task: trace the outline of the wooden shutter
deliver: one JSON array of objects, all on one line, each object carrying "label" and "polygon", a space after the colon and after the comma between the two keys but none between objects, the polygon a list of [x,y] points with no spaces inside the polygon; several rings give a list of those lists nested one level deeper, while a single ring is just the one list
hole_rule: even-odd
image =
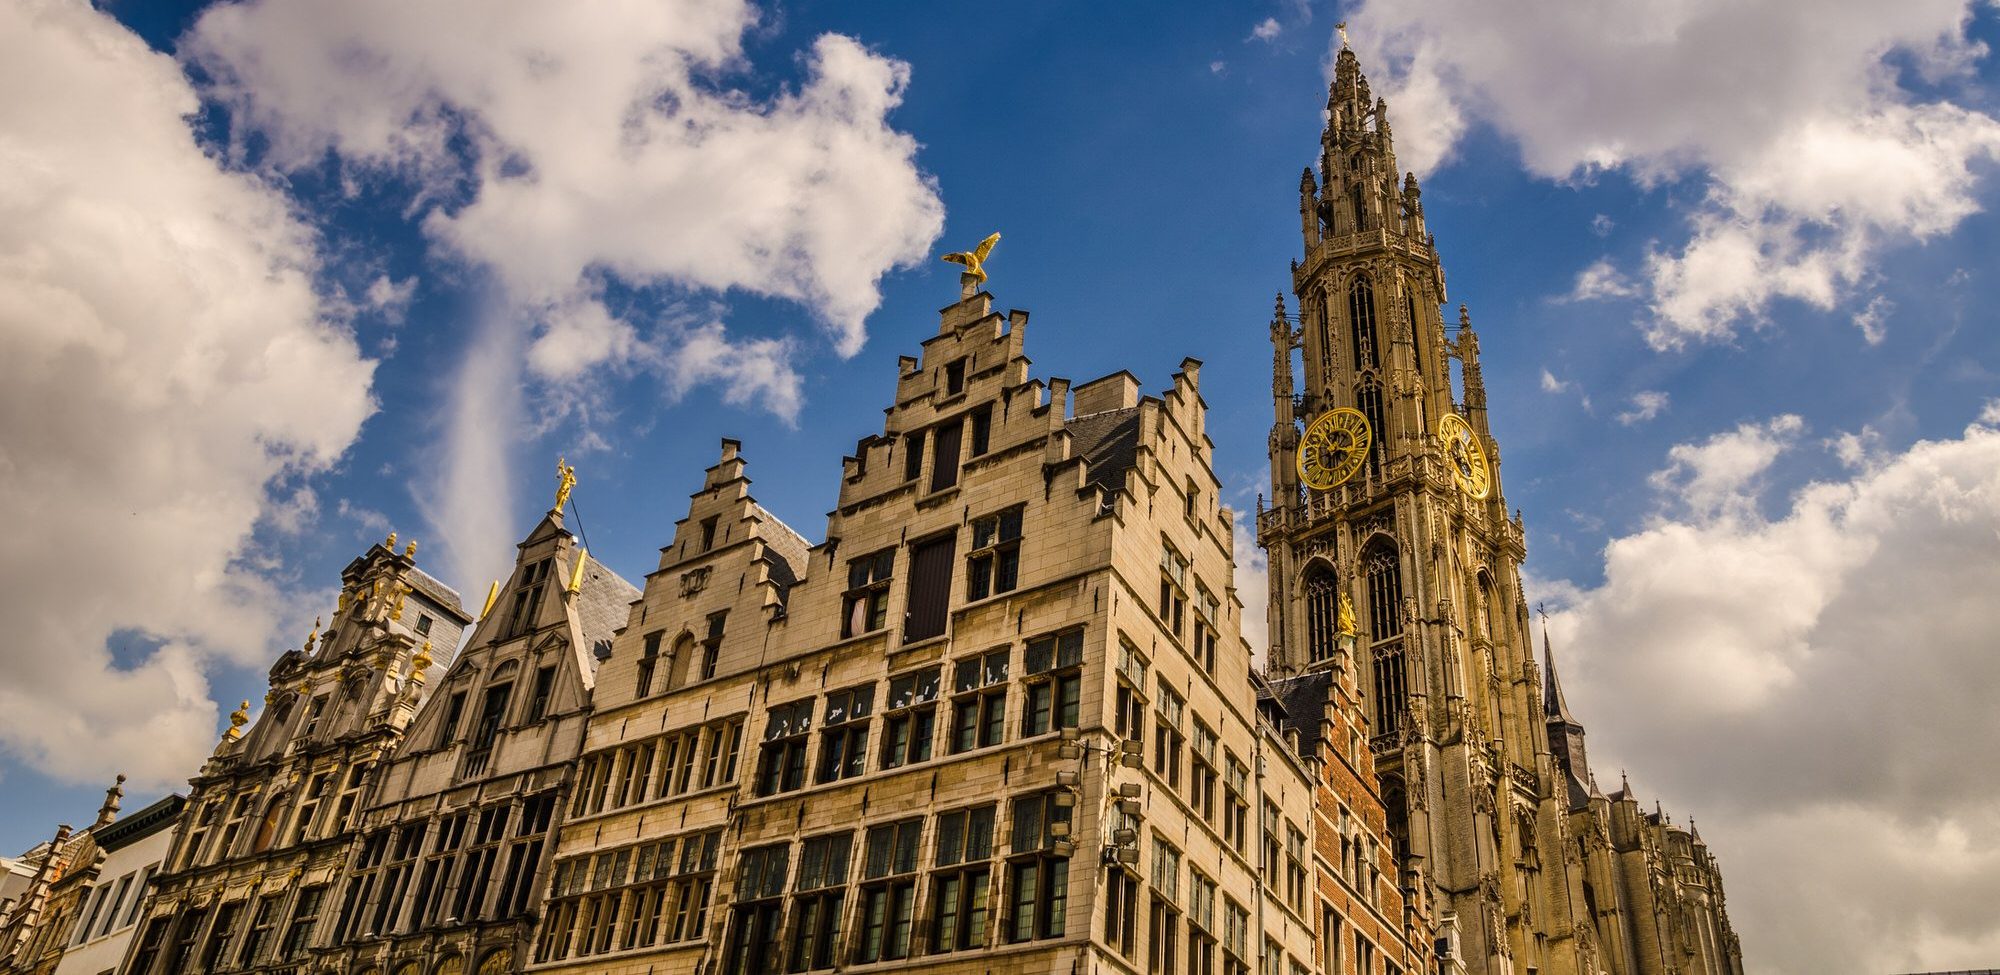
[{"label": "wooden shutter", "polygon": [[943,490],[955,486],[959,473],[959,460],[963,428],[962,420],[954,420],[937,428],[934,440],[934,457],[931,491]]},{"label": "wooden shutter", "polygon": [[955,551],[956,533],[919,543],[913,547],[910,563],[910,579],[908,587],[908,605],[904,638],[907,643],[940,635],[945,632]]}]

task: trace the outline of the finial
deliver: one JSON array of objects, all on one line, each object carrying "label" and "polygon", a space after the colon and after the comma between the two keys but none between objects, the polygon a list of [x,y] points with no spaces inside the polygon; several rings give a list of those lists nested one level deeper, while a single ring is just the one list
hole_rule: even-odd
[{"label": "finial", "polygon": [[553,510],[560,512],[565,508],[571,492],[576,482],[575,470],[573,466],[567,465],[565,459],[559,455],[558,467],[559,483],[554,502]]},{"label": "finial", "polygon": [[1471,325],[1468,306],[1462,303],[1459,310],[1460,314],[1460,327],[1463,329],[1469,329]]},{"label": "finial", "polygon": [[397,533],[393,531],[388,533],[385,544],[385,548],[393,552],[397,543]]},{"label": "finial", "polygon": [[1274,321],[1283,321],[1287,319],[1286,310],[1286,305],[1283,293],[1281,291],[1276,295],[1274,309]]},{"label": "finial", "polygon": [[577,559],[566,590],[572,594],[579,593],[585,569],[589,558],[587,549],[579,549]]},{"label": "finial", "polygon": [[970,251],[948,253],[940,260],[962,265],[966,270],[960,274],[962,297],[969,298],[988,277],[982,266],[1001,236],[996,232],[991,234]]},{"label": "finial", "polygon": [[404,554],[406,558],[414,559],[417,549],[417,542],[411,539],[407,544]]},{"label": "finial", "polygon": [[310,652],[318,640],[319,634],[319,630],[322,624],[321,617],[316,616],[312,630],[306,638],[303,645],[303,649]]},{"label": "finial", "polygon": [[1341,44],[1343,50],[1348,49],[1349,45],[1349,38],[1347,32],[1347,25],[1344,20],[1335,24]]},{"label": "finial", "polygon": [[115,820],[120,808],[123,795],[122,785],[126,780],[126,776],[121,773],[116,775],[115,783],[112,787],[106,790],[106,797],[98,812],[94,825],[105,825]]},{"label": "finial", "polygon": [[413,657],[412,661],[413,673],[418,673],[428,670],[433,662],[431,641],[426,640],[418,651]]},{"label": "finial", "polygon": [[497,579],[492,582],[490,587],[479,617],[482,621],[491,610],[497,598],[500,583]]},{"label": "finial", "polygon": [[241,728],[248,723],[250,703],[246,698],[240,703],[239,708],[229,715],[230,728],[225,732],[223,737],[225,741],[234,741],[241,737],[242,733]]}]

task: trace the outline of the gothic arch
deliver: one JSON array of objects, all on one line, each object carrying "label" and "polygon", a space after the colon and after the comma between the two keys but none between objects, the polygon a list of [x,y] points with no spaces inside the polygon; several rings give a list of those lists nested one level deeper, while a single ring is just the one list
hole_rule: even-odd
[{"label": "gothic arch", "polygon": [[513,957],[512,950],[507,948],[499,948],[488,952],[481,960],[476,970],[476,975],[505,975],[513,968]]},{"label": "gothic arch", "polygon": [[1475,571],[1474,617],[1479,626],[1478,635],[1490,644],[1499,644],[1498,623],[1500,615],[1496,610],[1497,591],[1487,570],[1482,567]]},{"label": "gothic arch", "polygon": [[1410,850],[1408,819],[1408,799],[1405,784],[1399,775],[1382,776],[1382,792],[1385,815],[1385,831],[1391,846],[1398,872],[1397,883],[1401,884],[1401,871],[1407,866]]},{"label": "gothic arch", "polygon": [[1362,548],[1357,563],[1366,594],[1365,617],[1372,652],[1370,662],[1372,677],[1368,690],[1373,734],[1380,735],[1399,734],[1409,691],[1404,649],[1401,639],[1403,592],[1399,546],[1385,535],[1376,535]]},{"label": "gothic arch", "polygon": [[1380,365],[1381,344],[1379,339],[1378,312],[1373,278],[1368,273],[1359,273],[1345,287],[1355,369],[1372,369]]},{"label": "gothic arch", "polygon": [[1299,576],[1298,591],[1305,607],[1306,643],[1309,663],[1317,663],[1334,658],[1339,634],[1338,621],[1340,588],[1337,574],[1328,559],[1316,556],[1309,560]]},{"label": "gothic arch", "polygon": [[465,975],[465,959],[463,955],[454,953],[441,960],[433,970],[433,975]]}]

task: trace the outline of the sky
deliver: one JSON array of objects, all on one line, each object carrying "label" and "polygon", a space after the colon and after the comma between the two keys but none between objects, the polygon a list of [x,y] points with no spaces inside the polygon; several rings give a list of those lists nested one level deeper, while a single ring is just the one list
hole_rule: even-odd
[{"label": "sky", "polygon": [[[0,849],[19,850],[89,815],[119,771],[135,801],[185,786],[239,699],[261,700],[269,664],[331,609],[340,567],[392,530],[420,542],[419,562],[476,603],[550,499],[558,455],[577,467],[576,515],[593,555],[634,581],[650,570],[722,437],[742,439],[759,500],[811,539],[821,537],[844,452],[880,426],[896,369],[956,297],[956,269],[936,257],[1002,231],[988,268],[998,304],[1027,309],[1036,375],[1086,380],[1124,367],[1157,392],[1184,356],[1199,357],[1225,502],[1248,512],[1266,481],[1270,306],[1298,252],[1297,174],[1314,160],[1339,21],[1393,119],[1399,162],[1418,173],[1450,287],[1478,327],[1505,492],[1529,525],[1528,598],[1545,604],[1569,703],[1586,725],[1597,774],[1694,821],[1724,866],[1729,906],[1752,971],[1873,973],[1990,966],[2000,949],[2000,727],[1989,717],[2000,682],[2000,343],[1986,311],[1996,300],[1999,13],[1966,0],[1575,0],[1522,7],[1465,0],[1123,5],[428,0],[188,2],[0,0],[0,508],[14,517],[0,544]],[[1239,590],[1255,606],[1265,584],[1255,543],[1239,532]]]}]

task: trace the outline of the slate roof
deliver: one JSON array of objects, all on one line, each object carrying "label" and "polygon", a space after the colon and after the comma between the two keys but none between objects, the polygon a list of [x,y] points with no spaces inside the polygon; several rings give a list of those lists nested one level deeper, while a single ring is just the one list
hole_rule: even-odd
[{"label": "slate roof", "polygon": [[1088,483],[1095,485],[1102,491],[1113,492],[1123,487],[1126,473],[1136,464],[1141,409],[1133,407],[1080,416],[1067,422],[1066,428],[1072,436],[1077,455],[1086,461]]},{"label": "slate roof", "polygon": [[1325,708],[1330,697],[1333,684],[1332,671],[1323,670],[1300,675],[1269,680],[1267,693],[1285,713],[1285,727],[1296,730],[1299,737],[1299,748],[1302,756],[1312,756],[1318,754],[1323,735]]},{"label": "slate roof", "polygon": [[434,577],[420,569],[413,568],[410,574],[414,587],[434,602],[446,608],[466,615],[458,593]]},{"label": "slate roof", "polygon": [[642,596],[637,588],[595,559],[590,559],[577,595],[577,615],[585,642],[590,652],[586,658],[594,671],[598,663],[610,656],[614,634],[625,626],[630,616],[630,605]]}]

